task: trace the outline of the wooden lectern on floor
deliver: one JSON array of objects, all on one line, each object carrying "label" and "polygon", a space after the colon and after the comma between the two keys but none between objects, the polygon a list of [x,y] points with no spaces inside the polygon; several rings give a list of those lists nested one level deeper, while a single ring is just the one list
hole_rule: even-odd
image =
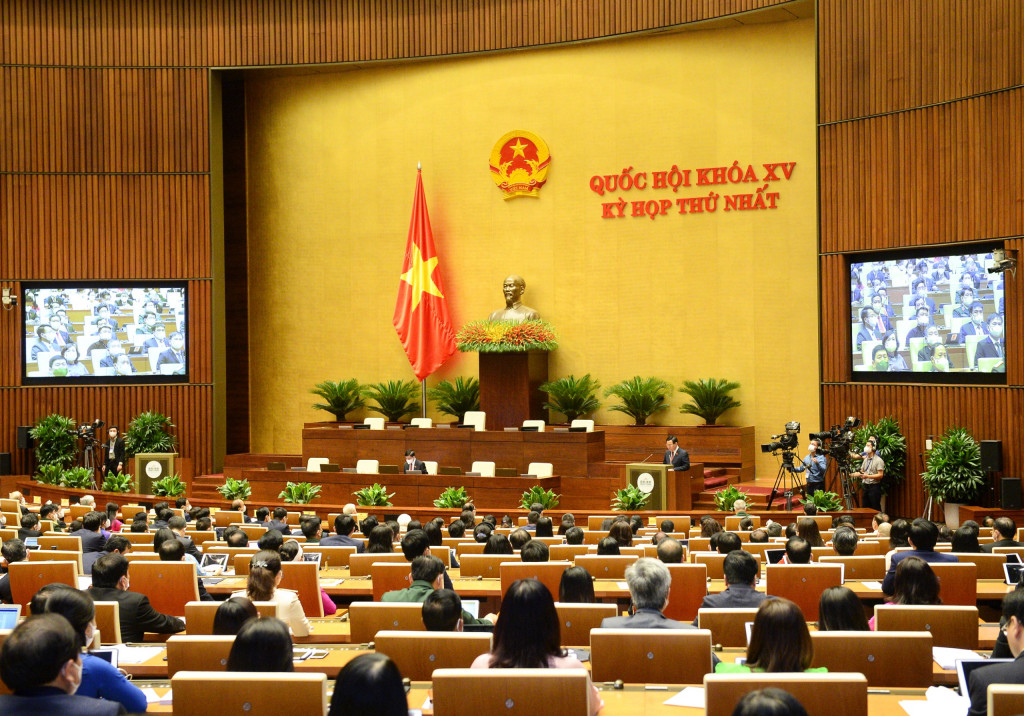
[{"label": "wooden lectern on floor", "polygon": [[663,464],[641,463],[629,463],[625,466],[627,483],[636,485],[646,492],[646,487],[637,483],[641,475],[646,473],[651,475],[654,484],[650,486],[651,497],[644,509],[660,511],[693,510],[693,492],[699,493],[703,486],[703,463],[692,463],[687,471],[676,471]]},{"label": "wooden lectern on floor", "polygon": [[152,483],[163,478],[174,474],[175,459],[178,453],[141,453],[134,456],[135,469],[136,492],[140,494],[152,494]]}]

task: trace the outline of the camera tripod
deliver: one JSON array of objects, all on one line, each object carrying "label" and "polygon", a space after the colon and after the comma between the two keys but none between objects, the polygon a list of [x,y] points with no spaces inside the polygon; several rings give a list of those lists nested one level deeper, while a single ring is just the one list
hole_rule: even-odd
[{"label": "camera tripod", "polygon": [[782,462],[767,503],[767,510],[771,509],[772,504],[781,488],[782,494],[785,498],[785,509],[788,511],[792,509],[792,501],[794,488],[805,495],[805,486],[795,474],[794,453],[789,450],[782,450]]},{"label": "camera tripod", "polygon": [[83,466],[91,471],[93,489],[98,489],[98,485],[96,477],[98,469],[95,463],[95,455],[96,451],[95,447],[99,444],[94,438],[84,434],[82,437],[84,445],[82,460]]},{"label": "camera tripod", "polygon": [[835,479],[838,478],[845,509],[851,510],[859,506],[859,502],[858,493],[855,481],[851,475],[852,472],[850,467],[849,458],[835,457],[831,457],[831,461],[835,464],[836,468],[833,484]]}]

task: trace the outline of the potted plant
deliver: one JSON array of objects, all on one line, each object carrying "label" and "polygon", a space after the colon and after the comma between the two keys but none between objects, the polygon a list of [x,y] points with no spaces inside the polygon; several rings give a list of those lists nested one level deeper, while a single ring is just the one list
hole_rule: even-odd
[{"label": "potted plant", "polygon": [[286,503],[297,504],[307,504],[318,497],[322,489],[321,485],[313,485],[308,482],[301,482],[295,483],[288,481],[285,488],[277,496]]},{"label": "potted plant", "polygon": [[167,416],[154,412],[143,412],[136,416],[130,423],[124,438],[127,457],[132,457],[137,454],[152,453],[166,453],[173,452],[176,444],[176,437],[168,431],[175,426]]},{"label": "potted plant", "polygon": [[77,443],[76,424],[73,419],[54,413],[41,418],[29,432],[35,443],[35,453],[37,464],[41,472],[44,466],[57,465],[62,468],[68,466],[74,461],[77,450]]},{"label": "potted plant", "polygon": [[366,396],[376,401],[376,405],[370,405],[369,410],[384,415],[387,421],[392,422],[400,421],[405,416],[414,414],[420,410],[420,404],[415,401],[419,387],[414,380],[407,381],[389,381],[368,385],[365,390]]},{"label": "potted plant", "polygon": [[161,497],[178,497],[184,495],[186,490],[186,485],[181,480],[178,474],[176,473],[157,480],[152,483],[153,495]]},{"label": "potted plant", "polygon": [[356,504],[360,506],[392,506],[391,499],[395,493],[387,493],[387,488],[375,482],[372,486],[363,488],[352,493],[356,498]]},{"label": "potted plant", "polygon": [[63,479],[64,469],[62,465],[57,463],[40,465],[38,469],[37,481],[42,484],[47,485],[60,485]]},{"label": "potted plant", "polygon": [[465,488],[461,487],[447,487],[433,503],[435,507],[441,508],[460,509],[468,502],[470,502],[470,498],[467,494]]},{"label": "potted plant", "polygon": [[634,511],[643,509],[650,497],[650,493],[646,493],[641,490],[635,485],[629,485],[624,488],[615,491],[611,503],[611,509],[614,511]]},{"label": "potted plant", "polygon": [[345,421],[348,413],[365,407],[364,392],[365,387],[354,378],[337,382],[326,381],[316,384],[311,393],[320,397],[325,402],[313,404],[313,408],[331,413],[337,421]]},{"label": "potted plant", "polygon": [[548,394],[549,399],[541,406],[545,409],[563,414],[569,422],[600,409],[601,403],[595,395],[600,388],[600,383],[588,373],[581,378],[571,375],[541,384],[539,390]]},{"label": "potted plant", "polygon": [[94,487],[93,480],[93,469],[80,466],[75,466],[64,470],[60,483],[62,487],[81,489],[90,489]]},{"label": "potted plant", "polygon": [[605,396],[616,396],[622,403],[610,406],[610,410],[625,413],[634,418],[636,426],[646,425],[646,419],[655,413],[668,408],[667,399],[671,386],[665,381],[655,377],[644,377],[636,376],[631,379],[625,380],[606,389]]},{"label": "potted plant", "polygon": [[99,489],[106,492],[127,493],[134,489],[134,478],[131,474],[125,473],[118,473],[108,472]]},{"label": "potted plant", "polygon": [[558,347],[557,337],[552,327],[547,323],[541,320],[514,321],[498,320],[481,320],[466,324],[456,335],[457,349],[462,352],[508,352],[551,351]]},{"label": "potted plant", "polygon": [[966,428],[953,426],[948,429],[925,455],[925,472],[921,473],[922,484],[935,501],[943,504],[947,524],[952,529],[959,526],[959,506],[973,500],[984,483],[984,472],[981,466],[981,447]]},{"label": "potted plant", "polygon": [[855,432],[854,445],[857,452],[861,452],[869,436],[877,435],[878,439],[877,454],[882,459],[885,466],[884,473],[885,478],[882,483],[883,495],[895,489],[905,478],[906,438],[902,435],[898,420],[893,417],[886,417],[881,419],[876,423],[865,423]]},{"label": "potted plant", "polygon": [[678,391],[690,396],[691,401],[680,406],[679,411],[685,414],[692,414],[704,419],[707,425],[715,425],[717,420],[725,411],[742,406],[740,402],[733,399],[729,394],[740,387],[739,382],[731,382],[724,379],[711,379],[692,381],[685,381]]},{"label": "potted plant", "polygon": [[538,485],[536,485],[523,493],[521,501],[521,508],[529,510],[533,504],[542,504],[545,510],[556,507],[559,503],[560,496],[549,489],[547,490]]},{"label": "potted plant", "polygon": [[455,417],[458,422],[462,424],[466,412],[480,410],[480,390],[479,381],[472,377],[467,378],[457,377],[454,381],[444,380],[428,391],[428,398],[433,401],[438,412]]},{"label": "potted plant", "polygon": [[231,501],[238,499],[244,500],[249,498],[251,494],[251,487],[248,480],[238,480],[230,477],[226,477],[225,484],[216,489],[226,500]]},{"label": "potted plant", "polygon": [[842,504],[839,497],[836,493],[820,490],[806,498],[800,498],[798,501],[802,504],[814,504],[819,512],[834,512],[842,509]]},{"label": "potted plant", "polygon": [[734,485],[729,485],[714,494],[714,500],[717,511],[733,511],[733,507],[736,500],[742,499],[749,504],[747,492],[742,491]]}]

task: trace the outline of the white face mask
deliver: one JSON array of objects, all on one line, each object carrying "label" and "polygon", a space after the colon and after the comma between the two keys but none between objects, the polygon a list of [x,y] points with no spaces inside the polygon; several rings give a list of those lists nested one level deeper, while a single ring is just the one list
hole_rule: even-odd
[{"label": "white face mask", "polygon": [[80,657],[76,662],[72,662],[72,664],[67,670],[66,675],[70,688],[69,694],[73,695],[76,693],[80,686],[82,678],[83,666]]},{"label": "white face mask", "polygon": [[992,324],[989,329],[990,334],[994,337],[1000,337],[1002,333],[1002,326],[1000,325]]},{"label": "white face mask", "polygon": [[949,367],[949,363],[948,359],[944,358],[934,359],[934,366],[941,371],[947,371]]},{"label": "white face mask", "polygon": [[814,444],[810,444],[807,449],[808,449],[809,452],[815,452],[816,448],[816,447]]}]

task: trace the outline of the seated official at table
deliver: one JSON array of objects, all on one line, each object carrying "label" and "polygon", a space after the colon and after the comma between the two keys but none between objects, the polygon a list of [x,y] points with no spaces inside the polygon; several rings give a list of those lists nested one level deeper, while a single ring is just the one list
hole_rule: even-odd
[{"label": "seated official at table", "polygon": [[666,449],[662,464],[671,465],[673,470],[680,471],[684,471],[689,469],[690,465],[689,457],[687,451],[679,447],[677,437],[669,435],[666,441]]},{"label": "seated official at table", "polygon": [[692,625],[670,619],[662,613],[668,602],[668,597],[671,585],[671,574],[666,566],[658,560],[647,558],[639,558],[626,569],[625,576],[631,597],[633,614],[623,617],[610,617],[602,620],[601,628],[671,629],[693,629]]},{"label": "seated official at table", "polygon": [[1004,596],[1002,612],[1005,623],[1003,628],[1014,662],[988,665],[972,671],[968,680],[968,687],[971,704],[967,716],[985,716],[987,712],[987,696],[988,686],[995,684],[1024,684],[1024,659],[1020,658],[1024,650],[1024,590],[1017,589]]},{"label": "seated official at table", "polygon": [[403,463],[402,470],[403,473],[415,473],[426,474],[426,467],[425,463],[417,459],[415,451],[410,449],[405,451],[405,459]]},{"label": "seated official at table", "polygon": [[175,617],[156,612],[145,595],[129,591],[128,562],[122,554],[112,553],[98,559],[92,567],[92,587],[86,590],[95,601],[115,601],[119,603],[119,617],[122,639],[126,642],[142,642],[146,632],[169,634],[178,633],[185,629],[185,623]]},{"label": "seated official at table", "polygon": [[889,569],[882,583],[882,593],[889,595],[894,594],[894,583],[896,570],[900,562],[909,557],[918,557],[929,563],[954,563],[960,561],[956,555],[947,553],[935,552],[934,547],[938,537],[938,530],[934,523],[928,520],[917,518],[911,524],[908,539],[911,550],[897,552],[892,556]]},{"label": "seated official at table", "polygon": [[[975,357],[977,366],[977,359],[986,358],[1005,358],[1006,353],[1003,332],[1003,318],[999,313],[994,313],[989,316],[987,324],[989,334],[979,341],[976,347]],[[1005,372],[1005,359],[994,368],[992,372]]]},{"label": "seated official at table", "polygon": [[[443,581],[445,571],[444,565],[439,558],[431,555],[422,555],[412,559],[411,570],[411,583],[408,588],[386,592],[381,598],[381,602],[406,602],[423,603],[431,592],[444,588]],[[478,625],[492,624],[495,617],[492,613],[489,618],[477,619],[467,612],[462,611],[463,624]]]},{"label": "seated official at table", "polygon": [[813,660],[813,646],[805,618],[799,607],[789,599],[773,598],[763,601],[754,618],[745,664],[721,662],[715,666],[715,673],[786,672],[828,672],[826,667],[814,668],[809,667]]}]

